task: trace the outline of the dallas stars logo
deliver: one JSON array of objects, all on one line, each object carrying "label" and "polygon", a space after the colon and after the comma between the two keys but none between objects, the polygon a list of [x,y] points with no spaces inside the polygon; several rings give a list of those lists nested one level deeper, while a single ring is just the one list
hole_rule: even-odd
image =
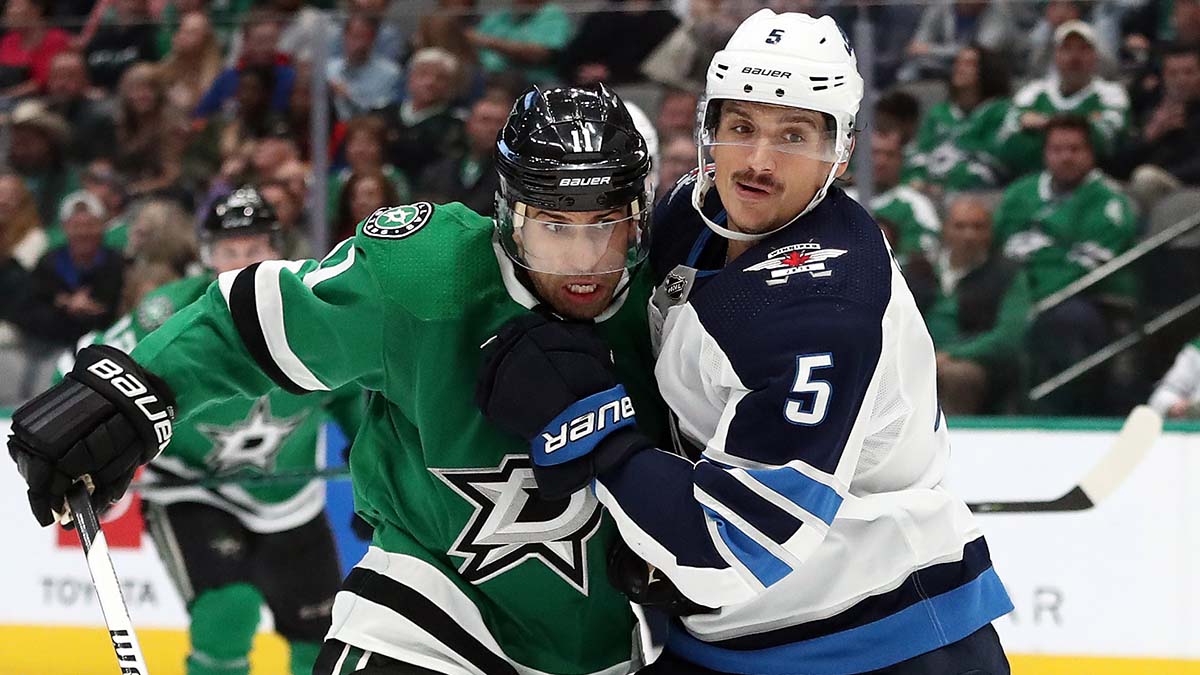
[{"label": "dallas stars logo", "polygon": [[402,239],[414,234],[430,221],[434,210],[433,204],[426,202],[419,202],[414,204],[382,208],[373,213],[363,225],[363,233],[371,237],[386,239]]},{"label": "dallas stars logo", "polygon": [[303,414],[288,418],[271,417],[269,398],[265,396],[256,400],[245,420],[227,427],[203,424],[197,425],[197,429],[213,442],[213,450],[204,460],[214,473],[232,472],[245,468],[255,468],[265,473],[273,470],[278,451],[286,437],[305,419]]},{"label": "dallas stars logo", "polygon": [[582,594],[588,595],[588,582],[586,544],[601,523],[600,504],[589,490],[578,491],[566,500],[549,502],[538,499],[530,461],[527,455],[506,455],[498,468],[430,469],[443,482],[474,506],[474,512],[448,553],[466,558],[458,571],[471,583],[481,583],[512,568],[528,559],[539,560]]}]

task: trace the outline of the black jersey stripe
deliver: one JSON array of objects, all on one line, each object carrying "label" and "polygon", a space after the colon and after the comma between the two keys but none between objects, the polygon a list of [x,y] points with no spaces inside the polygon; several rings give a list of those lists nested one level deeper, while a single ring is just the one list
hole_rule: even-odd
[{"label": "black jersey stripe", "polygon": [[436,604],[418,591],[389,577],[364,568],[355,568],[345,580],[342,589],[383,606],[413,622],[481,671],[493,675],[517,675],[515,668],[502,657],[489,649],[462,627],[459,623]]},{"label": "black jersey stripe", "polygon": [[259,319],[255,286],[255,276],[261,263],[254,263],[237,274],[230,290],[228,304],[232,319],[239,336],[252,357],[266,375],[281,388],[290,393],[300,395],[311,392],[297,384],[286,375],[271,356]]},{"label": "black jersey stripe", "polygon": [[925,599],[940,595],[969,583],[992,566],[985,538],[981,537],[965,545],[962,560],[933,565],[916,571],[894,590],[866,598],[844,611],[830,618],[745,636],[710,643],[726,649],[753,650],[778,646],[825,636],[863,626],[901,611]]}]

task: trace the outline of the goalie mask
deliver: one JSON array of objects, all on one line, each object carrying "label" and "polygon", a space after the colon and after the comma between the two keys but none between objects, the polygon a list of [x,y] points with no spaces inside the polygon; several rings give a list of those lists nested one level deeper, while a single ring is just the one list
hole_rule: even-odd
[{"label": "goalie mask", "polygon": [[[518,265],[530,271],[561,275],[595,275],[630,270],[645,259],[648,249],[649,207],[652,201],[648,178],[651,168],[650,154],[627,109],[616,94],[602,84],[589,88],[531,89],[517,100],[498,139],[496,160],[500,183],[496,196],[496,225],[502,249]],[[589,217],[579,217],[579,212],[590,212]]]}]

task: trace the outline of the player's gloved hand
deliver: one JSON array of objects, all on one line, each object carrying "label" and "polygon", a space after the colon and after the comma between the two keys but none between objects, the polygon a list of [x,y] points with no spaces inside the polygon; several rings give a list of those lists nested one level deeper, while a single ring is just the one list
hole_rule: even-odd
[{"label": "player's gloved hand", "polygon": [[504,430],[530,440],[534,474],[542,499],[561,499],[588,485],[594,476],[614,466],[634,452],[652,444],[636,430],[632,403],[613,373],[611,351],[590,324],[549,319],[538,314],[527,314],[506,323],[484,347],[484,362],[476,385],[475,400],[485,417]]},{"label": "player's gloved hand", "polygon": [[609,582],[628,597],[630,601],[646,607],[654,608],[674,616],[715,612],[719,610],[698,604],[684,596],[671,580],[640,557],[621,539],[617,539],[609,549],[607,571]]},{"label": "player's gloved hand", "polygon": [[142,368],[126,354],[110,346],[92,345],[78,352],[73,370],[58,384],[18,408],[13,415],[12,432],[8,444],[10,454],[27,483],[30,506],[39,523],[44,526],[54,522],[52,511],[62,511],[65,493],[83,474],[89,474],[95,487],[91,499],[98,513],[117,501],[126,491],[138,466],[153,459],[172,438],[175,398],[167,383]]}]

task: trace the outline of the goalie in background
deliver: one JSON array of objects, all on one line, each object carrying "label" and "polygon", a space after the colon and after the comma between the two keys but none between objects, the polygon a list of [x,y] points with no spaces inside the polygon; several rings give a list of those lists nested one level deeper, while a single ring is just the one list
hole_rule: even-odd
[{"label": "goalie in background", "polygon": [[1158,384],[1148,402],[1149,406],[1168,419],[1193,419],[1200,418],[1200,336],[1185,345],[1177,354],[1174,364]]}]

